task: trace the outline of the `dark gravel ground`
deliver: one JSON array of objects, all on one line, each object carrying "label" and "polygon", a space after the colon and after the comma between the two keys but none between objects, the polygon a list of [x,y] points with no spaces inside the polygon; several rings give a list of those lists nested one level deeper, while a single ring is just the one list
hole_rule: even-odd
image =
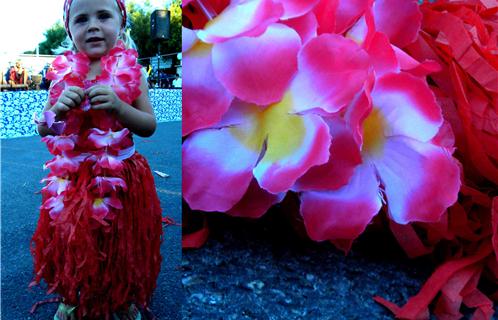
[{"label": "dark gravel ground", "polygon": [[[306,238],[302,229],[288,218],[287,211],[278,206],[259,220],[240,219],[214,213],[209,214],[210,238],[202,249],[184,251],[182,262],[182,283],[184,287],[186,302],[181,313],[184,319],[383,319],[393,319],[392,314],[372,299],[376,294],[400,305],[416,294],[434,269],[434,262],[427,258],[411,260],[406,257],[390,233],[382,227],[383,221],[371,227],[355,243],[347,256],[329,243],[315,243]],[[467,309],[466,318],[472,313]]]},{"label": "dark gravel ground", "polygon": [[[32,261],[29,249],[29,243],[38,219],[38,208],[41,203],[41,195],[35,193],[43,187],[39,181],[48,173],[42,170],[42,165],[51,157],[39,137],[1,139],[1,237],[1,319],[52,319],[57,307],[56,303],[43,305],[32,316],[29,312],[33,304],[47,298],[43,287],[27,288],[32,278]],[[155,175],[156,186],[163,210],[163,214],[172,218],[177,222],[181,223],[181,123],[177,122],[159,123],[156,133],[150,138],[135,138],[137,150],[147,158],[152,169],[161,171],[170,175],[168,179]],[[151,308],[158,319],[180,319],[179,312],[183,298],[179,268],[181,261],[181,228],[177,226],[167,226],[165,230],[164,240],[161,249],[163,260],[161,271],[153,298]]]}]

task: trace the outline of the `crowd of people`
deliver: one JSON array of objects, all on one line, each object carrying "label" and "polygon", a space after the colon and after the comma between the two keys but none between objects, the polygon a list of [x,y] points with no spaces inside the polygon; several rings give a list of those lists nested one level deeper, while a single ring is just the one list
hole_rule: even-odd
[{"label": "crowd of people", "polygon": [[[48,62],[45,66],[39,73],[31,73],[23,66],[22,62],[19,58],[13,65],[10,62],[8,67],[0,79],[0,88],[2,91],[9,90],[48,90],[50,85],[50,80],[46,78],[46,74],[53,68]],[[156,72],[151,72],[152,70],[151,66],[149,66],[148,75],[149,88],[167,88],[169,89],[182,87],[182,77],[177,73],[174,75],[162,72],[161,71],[159,77]]]},{"label": "crowd of people", "polygon": [[47,90],[50,85],[50,81],[46,77],[47,72],[51,70],[51,66],[48,62],[45,66],[39,73],[29,73],[27,69],[22,65],[22,61],[20,59],[16,60],[14,65],[8,64],[10,65],[2,75],[0,79],[1,90],[20,90],[37,89],[35,90],[43,89]]}]

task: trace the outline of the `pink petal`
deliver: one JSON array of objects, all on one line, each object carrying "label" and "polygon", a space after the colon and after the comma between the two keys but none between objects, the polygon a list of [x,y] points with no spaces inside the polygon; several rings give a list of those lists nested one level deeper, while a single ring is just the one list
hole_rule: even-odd
[{"label": "pink petal", "polygon": [[374,107],[379,108],[389,126],[388,136],[394,136],[399,135],[406,136],[423,141],[428,141],[436,135],[443,121],[440,108],[435,99],[434,95],[424,80],[403,72],[398,74],[387,74],[377,79],[371,95]]},{"label": "pink petal", "polygon": [[312,38],[316,37],[317,33],[317,21],[314,12],[311,12],[299,17],[283,21],[282,23],[294,29],[299,35],[303,44],[307,42]]},{"label": "pink petal", "polygon": [[438,221],[447,208],[453,204],[457,199],[460,183],[460,171],[456,161],[447,150],[429,143],[424,143],[404,137],[392,137],[387,139],[383,159],[375,159],[375,165],[384,186],[390,215],[393,220],[402,225],[413,221],[434,222]]},{"label": "pink petal", "polygon": [[50,217],[54,220],[59,216],[64,207],[64,196],[62,195],[58,195],[60,196],[52,197],[48,198],[42,205],[41,208],[43,209],[50,210],[49,213]]},{"label": "pink petal", "polygon": [[313,11],[317,19],[318,27],[318,31],[317,29],[319,35],[323,33],[334,33],[335,29],[335,22],[336,12],[339,4],[339,0],[320,0],[318,4],[315,7]]},{"label": "pink petal", "polygon": [[55,122],[55,118],[56,116],[54,112],[50,111],[45,111],[47,112],[43,112],[43,115],[47,125],[49,128],[52,127],[53,123]]},{"label": "pink petal", "polygon": [[350,179],[354,171],[356,166],[362,162],[360,151],[358,146],[355,142],[351,131],[346,126],[342,120],[337,118],[328,120],[329,131],[332,136],[332,142],[330,145],[330,155],[329,160],[326,164],[310,168],[294,185],[293,190],[301,191],[312,190],[335,190],[345,185]]},{"label": "pink petal", "polygon": [[55,158],[49,161],[45,164],[45,167],[50,169],[53,174],[57,176],[63,176],[68,172],[73,172],[77,171],[79,167],[79,163],[78,162],[71,159],[62,155],[57,155]]},{"label": "pink petal", "polygon": [[363,122],[368,116],[372,110],[371,91],[373,87],[375,79],[373,71],[368,76],[364,86],[363,91],[356,95],[351,104],[348,106],[344,115],[344,118],[353,135],[353,137],[357,145],[361,147],[363,143],[363,130],[362,126]]},{"label": "pink petal", "polygon": [[104,200],[105,199],[99,198],[97,199],[95,199],[93,204],[92,209],[94,215],[100,218],[104,218],[109,212],[109,209],[107,205]]},{"label": "pink petal", "polygon": [[211,126],[218,122],[222,116],[228,109],[233,98],[231,94],[221,85],[214,75],[211,59],[211,46],[199,43],[183,55],[184,62],[183,73],[183,94],[182,127],[182,135],[185,136],[196,130]]},{"label": "pink petal", "polygon": [[373,12],[377,31],[384,33],[389,37],[391,43],[401,48],[415,41],[417,37],[421,25],[422,17],[417,1],[411,0],[376,0],[373,7]]},{"label": "pink petal", "polygon": [[105,204],[116,209],[122,209],[123,207],[120,200],[116,198],[112,198],[113,197],[109,198],[104,198],[104,200]]},{"label": "pink petal", "polygon": [[297,54],[301,45],[299,35],[292,29],[281,24],[274,24],[269,26],[265,33],[258,37],[247,37],[239,38],[215,45],[213,49],[213,66],[216,77],[232,94],[245,101],[261,105],[266,105],[279,101],[282,97],[297,69]]},{"label": "pink petal", "polygon": [[260,186],[271,193],[278,193],[287,191],[296,181],[300,177],[313,166],[326,163],[329,157],[329,149],[331,138],[327,125],[321,117],[313,114],[298,116],[300,115],[290,115],[284,116],[279,113],[286,110],[284,107],[283,110],[268,110],[268,112],[274,112],[274,114],[266,114],[267,132],[266,151],[263,157],[254,169],[254,176],[258,181]]},{"label": "pink petal", "polygon": [[269,193],[260,187],[255,179],[253,179],[250,184],[249,187],[241,200],[231,209],[227,213],[232,216],[252,218],[258,218],[265,214],[271,206],[282,201],[286,193],[280,193],[276,195]]},{"label": "pink petal", "polygon": [[378,191],[379,183],[375,175],[374,169],[370,165],[366,164],[357,167],[349,183],[345,186],[338,190],[325,192],[313,191],[309,191],[301,193],[301,213],[304,219],[305,226],[310,238],[316,241],[332,240],[339,239],[352,240],[359,236],[381,208],[382,204],[380,195]]},{"label": "pink petal", "polygon": [[441,70],[441,66],[438,62],[431,60],[424,60],[422,63],[416,60],[408,54],[402,50],[397,47],[392,45],[392,47],[396,55],[396,59],[398,60],[401,70],[406,71],[415,76],[421,77],[425,77],[427,75],[431,73],[439,72]]},{"label": "pink petal", "polygon": [[359,18],[369,8],[369,4],[372,0],[339,0],[338,8],[337,9],[335,19],[335,33],[342,34],[354,24]]},{"label": "pink petal", "polygon": [[369,58],[367,53],[354,42],[341,36],[333,34],[323,34],[311,40],[302,49],[298,57],[299,71],[292,84],[292,92],[300,92],[295,97],[296,111],[302,111],[314,108],[320,108],[328,112],[337,112],[352,101],[354,96],[361,88],[367,77],[369,66]]},{"label": "pink petal", "polygon": [[267,26],[279,20],[283,13],[283,9],[282,5],[271,0],[253,0],[251,1],[235,2],[230,5],[219,15],[205,25],[204,30],[198,31],[197,35],[203,42],[212,43],[222,42],[235,37],[250,36],[256,36],[264,32]]},{"label": "pink petal", "polygon": [[96,187],[101,194],[102,195],[111,191],[117,191],[117,187],[121,187],[125,192],[127,190],[127,186],[124,180],[120,178],[110,177],[104,177],[96,176],[92,182],[91,187],[92,188]]},{"label": "pink petal", "polygon": [[282,3],[284,9],[284,13],[281,19],[289,19],[298,17],[304,15],[313,10],[316,5],[320,0],[276,0],[277,3]]},{"label": "pink petal", "polygon": [[186,28],[182,26],[182,52],[186,52],[191,49],[198,40],[196,34],[193,30]]},{"label": "pink petal", "polygon": [[122,169],[123,165],[122,161],[111,155],[107,154],[102,154],[102,155],[98,157],[97,164],[99,166],[102,168],[114,170],[118,170],[118,171]]},{"label": "pink petal", "polygon": [[387,36],[382,33],[378,32],[374,32],[371,40],[367,46],[366,50],[370,57],[377,77],[390,72],[399,72],[399,66],[397,58]]},{"label": "pink petal", "polygon": [[262,145],[262,141],[250,142],[251,133],[255,128],[250,124],[219,129],[208,129],[195,132],[185,140],[182,146],[182,191],[184,198],[192,209],[208,211],[226,211],[233,207],[244,195],[252,179],[252,170],[258,159]]}]

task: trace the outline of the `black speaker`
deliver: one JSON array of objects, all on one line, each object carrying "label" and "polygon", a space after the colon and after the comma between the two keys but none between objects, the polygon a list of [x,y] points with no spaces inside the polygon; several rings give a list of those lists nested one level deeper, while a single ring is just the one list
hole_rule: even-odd
[{"label": "black speaker", "polygon": [[155,10],[151,15],[151,22],[150,20],[151,27],[151,38],[154,40],[169,39],[170,35],[170,14],[169,10]]}]

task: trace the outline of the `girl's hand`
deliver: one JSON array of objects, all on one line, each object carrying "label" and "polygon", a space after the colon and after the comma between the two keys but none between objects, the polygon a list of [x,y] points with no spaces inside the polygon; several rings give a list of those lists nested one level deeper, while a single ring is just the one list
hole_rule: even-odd
[{"label": "girl's hand", "polygon": [[119,112],[122,106],[122,102],[110,86],[102,85],[96,85],[86,90],[86,94],[88,95],[92,109],[99,110],[106,110],[115,112]]},{"label": "girl's hand", "polygon": [[71,86],[62,92],[57,101],[49,110],[56,114],[56,117],[58,117],[62,114],[68,111],[72,108],[78,107],[84,99],[85,94],[82,88],[74,86]]}]

